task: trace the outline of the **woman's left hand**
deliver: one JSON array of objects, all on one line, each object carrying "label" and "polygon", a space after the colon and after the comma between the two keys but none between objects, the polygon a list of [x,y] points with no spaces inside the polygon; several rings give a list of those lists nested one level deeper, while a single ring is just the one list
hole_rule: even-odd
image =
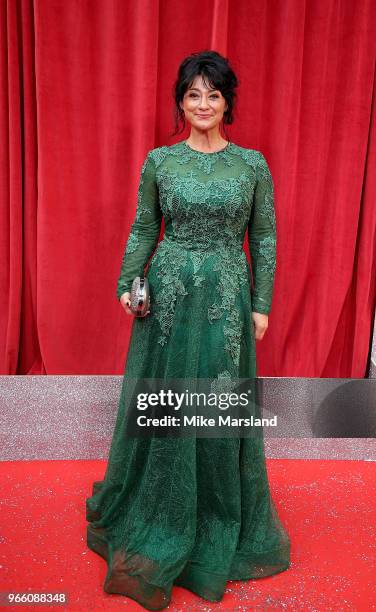
[{"label": "woman's left hand", "polygon": [[257,340],[262,340],[263,337],[268,327],[268,315],[266,314],[256,312],[252,312],[252,318],[254,326],[255,338]]}]

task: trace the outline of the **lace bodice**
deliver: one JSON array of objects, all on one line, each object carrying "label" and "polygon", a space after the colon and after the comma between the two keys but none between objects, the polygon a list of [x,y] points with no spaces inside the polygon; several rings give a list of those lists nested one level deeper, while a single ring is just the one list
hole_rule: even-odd
[{"label": "lace bodice", "polygon": [[[200,286],[199,266],[207,254],[217,251],[232,253],[231,262],[241,261],[245,234],[247,227],[253,279],[251,290],[253,311],[268,314],[271,307],[276,257],[276,220],[275,215],[273,181],[266,159],[260,151],[245,148],[230,142],[224,149],[213,153],[205,153],[194,150],[184,140],[171,146],[161,146],[149,151],[142,167],[138,192],[137,210],[126,245],[117,286],[117,297],[130,290],[134,277],[144,274],[146,266],[157,245],[163,216],[165,225],[164,237],[157,249],[166,241],[191,252],[195,267],[196,285]],[[179,256],[174,263],[179,268]],[[178,268],[170,272],[178,275]]]}]

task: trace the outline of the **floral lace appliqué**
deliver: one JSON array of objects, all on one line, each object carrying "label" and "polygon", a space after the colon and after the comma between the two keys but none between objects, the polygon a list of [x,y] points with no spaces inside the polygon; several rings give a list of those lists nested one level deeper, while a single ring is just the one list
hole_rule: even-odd
[{"label": "floral lace appliqu\u00e9", "polygon": [[229,353],[235,365],[239,365],[242,330],[243,323],[236,305],[237,298],[240,291],[240,287],[248,282],[248,278],[247,263],[244,251],[236,257],[231,251],[224,251],[215,264],[213,269],[219,273],[219,283],[217,289],[221,298],[221,302],[215,302],[208,308],[208,319],[210,323],[225,316],[225,320],[223,329],[225,338],[225,348]]},{"label": "floral lace appliqu\u00e9", "polygon": [[154,312],[160,326],[161,333],[158,339],[158,343],[164,346],[167,341],[173,321],[176,302],[179,296],[186,296],[188,293],[180,277],[179,273],[186,262],[186,251],[179,249],[175,249],[163,248],[166,246],[161,244],[158,253],[154,259],[153,265],[157,265],[157,276],[161,281],[161,288],[156,295]]},{"label": "floral lace appliqu\u00e9", "polygon": [[232,380],[231,373],[227,370],[226,370],[219,373],[215,379],[211,383],[211,392],[218,395],[224,393],[231,393],[236,386],[237,382]]},{"label": "floral lace appliqu\u00e9", "polygon": [[130,233],[126,244],[126,248],[125,251],[127,254],[132,253],[136,251],[139,245],[139,242],[137,234],[137,231],[134,227]]},{"label": "floral lace appliqu\u00e9", "polygon": [[276,248],[276,242],[275,238],[271,236],[267,236],[259,241],[258,249],[259,255],[261,255],[263,259],[258,262],[257,271],[260,272],[266,271],[271,277],[274,276],[276,267],[276,258],[275,254]]}]

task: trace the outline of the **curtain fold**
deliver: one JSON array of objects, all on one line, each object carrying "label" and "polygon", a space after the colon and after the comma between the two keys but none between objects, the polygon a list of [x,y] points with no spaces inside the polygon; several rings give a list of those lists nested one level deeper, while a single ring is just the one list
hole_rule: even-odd
[{"label": "curtain fold", "polygon": [[240,80],[234,125],[225,128],[233,143],[263,151],[274,178],[277,221],[277,273],[268,331],[257,345],[260,376],[365,377],[375,308],[376,216],[374,92],[376,45],[376,4],[371,0],[290,1],[196,0],[186,3],[173,0],[126,2],[119,0],[8,0],[0,3],[0,75],[2,96],[0,110],[1,173],[0,190],[0,336],[1,374],[122,374],[132,321],[123,311],[115,296],[122,255],[134,215],[141,165],[149,149],[187,138],[188,130],[173,136],[173,84],[180,61],[191,52],[212,48],[228,56]]}]

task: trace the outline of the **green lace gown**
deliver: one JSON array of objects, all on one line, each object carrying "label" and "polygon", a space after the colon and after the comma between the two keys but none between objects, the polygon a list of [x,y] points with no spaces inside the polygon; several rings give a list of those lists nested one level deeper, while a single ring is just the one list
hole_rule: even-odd
[{"label": "green lace gown", "polygon": [[[173,145],[157,147],[148,152],[141,171],[136,214],[125,250],[117,287],[117,298],[130,289],[134,276],[146,274],[150,284],[151,313],[143,318],[134,317],[117,417],[104,479],[93,483],[92,496],[86,499],[88,547],[106,559],[108,568],[103,591],[127,595],[149,610],[161,609],[170,604],[173,584],[185,587],[209,601],[220,601],[225,591],[227,580],[247,580],[260,578],[286,570],[290,563],[290,542],[271,498],[265,462],[263,438],[126,438],[124,432],[127,407],[123,390],[126,378],[204,378],[209,379],[257,377],[255,341],[251,312],[270,313],[275,272],[276,234],[273,182],[266,160],[261,152],[231,143],[218,152],[205,153],[194,150],[184,140]],[[253,278],[243,246],[247,227]],[[158,242],[163,217],[164,237]]]}]

